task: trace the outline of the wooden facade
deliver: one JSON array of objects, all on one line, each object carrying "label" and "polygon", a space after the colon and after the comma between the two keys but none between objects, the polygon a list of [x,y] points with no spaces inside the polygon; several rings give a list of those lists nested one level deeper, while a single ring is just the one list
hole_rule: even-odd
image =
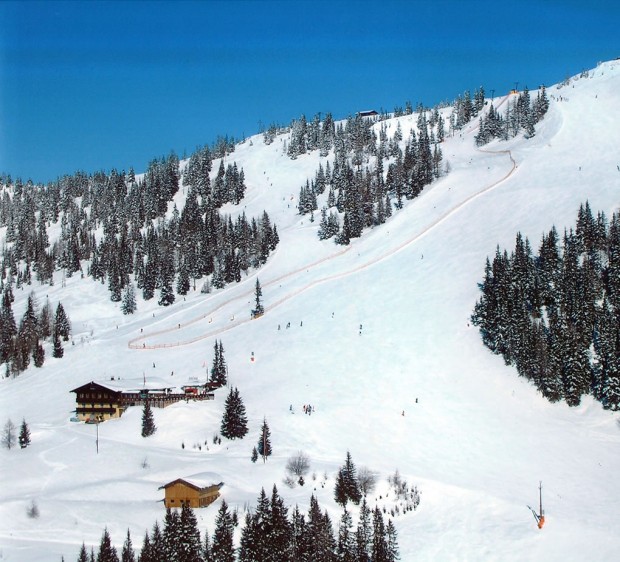
[{"label": "wooden facade", "polygon": [[117,418],[121,416],[123,408],[122,401],[122,392],[102,385],[93,381],[73,390],[76,394],[76,416],[80,421],[93,422],[101,422],[113,418]]},{"label": "wooden facade", "polygon": [[214,400],[214,394],[202,388],[195,393],[181,392],[174,392],[172,388],[130,388],[124,389],[119,382],[112,379],[109,384],[92,381],[72,390],[76,395],[76,416],[78,420],[90,423],[97,423],[120,417],[129,406],[142,406],[148,400],[152,407],[164,407],[183,400]]},{"label": "wooden facade", "polygon": [[193,508],[199,508],[206,507],[215,501],[220,495],[220,490],[224,483],[212,484],[208,485],[204,482],[196,481],[190,478],[186,479],[179,478],[159,488],[165,490],[164,504],[166,508],[179,508],[186,504]]}]

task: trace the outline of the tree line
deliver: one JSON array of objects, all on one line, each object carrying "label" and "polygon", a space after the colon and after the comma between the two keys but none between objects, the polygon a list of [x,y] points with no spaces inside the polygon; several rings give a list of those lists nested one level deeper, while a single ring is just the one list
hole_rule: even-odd
[{"label": "tree line", "polygon": [[536,98],[532,101],[528,88],[508,101],[506,109],[503,114],[491,104],[487,113],[480,119],[479,130],[475,137],[476,146],[484,145],[495,139],[507,140],[516,136],[522,131],[527,139],[535,135],[535,126],[545,115],[549,107],[549,103],[545,88],[543,85],[537,93]]},{"label": "tree line", "polygon": [[336,243],[344,245],[349,244],[350,240],[361,236],[364,229],[382,224],[392,215],[392,206],[402,209],[404,199],[412,199],[418,196],[423,188],[441,175],[442,151],[438,144],[444,140],[444,120],[437,110],[429,113],[423,111],[418,114],[417,133],[412,129],[403,151],[401,147],[403,136],[399,121],[393,135],[389,138],[386,126],[382,123],[377,137],[372,121],[359,115],[348,118],[344,124],[340,123],[329,136],[334,148],[333,167],[327,162],[325,168],[320,164],[314,178],[300,188],[298,210],[301,215],[310,214],[312,221],[318,208],[317,198],[327,191],[326,203],[322,206],[318,237],[323,240],[333,238]]},{"label": "tree line", "polygon": [[5,377],[16,376],[27,368],[32,363],[36,367],[42,367],[45,360],[45,341],[50,342],[52,347],[52,357],[61,358],[65,353],[61,342],[70,340],[71,324],[62,304],[58,303],[54,312],[51,304],[48,299],[40,309],[35,294],[31,292],[28,297],[25,310],[18,326],[12,309],[14,297],[10,281],[4,285],[0,310],[0,364],[5,363]]},{"label": "tree line", "polygon": [[[134,171],[86,174],[80,171],[43,186],[6,177],[0,200],[0,227],[6,226],[6,236],[0,264],[2,279],[13,279],[17,287],[31,283],[34,276],[38,282],[53,284],[55,270],[67,277],[79,274],[107,284],[112,302],[122,302],[121,311],[127,314],[136,310],[136,287],[145,300],[152,299],[159,290],[158,303],[162,306],[172,305],[177,295],[185,295],[198,279],[206,278],[208,287],[220,288],[241,278],[241,273],[263,265],[280,240],[277,231],[266,211],[261,217],[249,218],[243,213],[234,220],[228,215],[222,215],[218,210],[226,203],[239,204],[245,193],[244,171],[234,162],[225,166],[223,158],[212,182],[210,176],[214,153],[206,146],[192,154],[184,171],[180,170],[178,157],[174,154],[152,161],[143,175],[137,178]],[[180,212],[172,200],[182,184],[187,191],[184,207]],[[47,230],[59,227],[59,235],[52,243]]]},{"label": "tree line", "polygon": [[321,508],[316,497],[312,494],[308,512],[304,515],[297,505],[290,513],[274,484],[270,497],[261,489],[255,509],[246,513],[240,535],[239,546],[235,546],[234,531],[240,524],[237,512],[230,510],[226,500],[222,501],[215,520],[214,532],[211,536],[207,531],[201,536],[193,510],[185,503],[180,511],[167,509],[163,524],[155,523],[151,532],[146,532],[140,550],[134,549],[129,529],[120,554],[113,545],[109,531],[105,529],[97,552],[82,545],[76,562],[319,562],[393,562],[399,559],[399,554],[396,529],[391,520],[386,523],[380,508],[371,510],[364,499],[360,507],[357,527],[353,526],[352,513],[344,509],[336,533],[329,513]]},{"label": "tree line", "polygon": [[487,258],[483,280],[479,285],[482,294],[476,304],[471,319],[479,329],[484,344],[494,353],[502,356],[506,364],[515,366],[519,374],[532,381],[545,397],[553,402],[564,399],[570,406],[578,405],[583,394],[591,394],[607,409],[620,410],[620,216],[614,213],[609,223],[603,211],[594,216],[587,201],[580,206],[575,227],[565,231],[561,241],[555,227],[542,237],[537,256],[533,254],[529,241],[518,232],[514,250],[509,254],[498,247],[492,261]]}]

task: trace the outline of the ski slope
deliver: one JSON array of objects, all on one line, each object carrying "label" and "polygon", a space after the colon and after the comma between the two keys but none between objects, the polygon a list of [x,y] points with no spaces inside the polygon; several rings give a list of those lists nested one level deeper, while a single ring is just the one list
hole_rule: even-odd
[{"label": "ski slope", "polygon": [[[265,266],[223,290],[204,295],[197,289],[166,309],[139,299],[137,314],[124,317],[101,284],[75,276],[48,286],[32,286],[40,303],[62,301],[73,326],[73,343],[57,361],[47,348],[45,366],[1,382],[0,411],[18,426],[24,416],[31,429],[32,445],[24,450],[0,450],[0,561],[75,560],[82,542],[97,547],[105,525],[119,547],[129,527],[135,547],[140,547],[145,531],[164,516],[162,485],[177,478],[208,471],[225,483],[221,493],[234,510],[253,506],[262,486],[269,491],[275,482],[288,505],[307,510],[312,492],[337,526],[341,510],[332,497],[335,477],[349,450],[357,466],[367,466],[380,475],[369,505],[391,508],[387,479],[396,470],[422,493],[419,509],[395,517],[402,561],[616,560],[620,547],[619,418],[586,396],[578,408],[547,402],[498,357],[487,351],[469,320],[486,260],[499,247],[512,249],[517,230],[529,238],[535,252],[543,232],[574,226],[579,205],[588,198],[592,211],[618,212],[620,191],[618,106],[620,102],[620,61],[610,61],[566,85],[549,87],[550,109],[531,140],[518,138],[475,149],[476,122],[441,145],[451,170],[383,224],[344,247],[317,238],[318,223],[295,214],[299,189],[325,159],[313,153],[291,160],[283,154],[285,135],[266,147],[260,135],[249,139],[227,158],[244,169],[248,190],[242,203],[223,210],[258,217],[265,208],[277,226],[281,242]],[[95,448],[96,427],[69,421],[76,403],[70,390],[93,379],[159,377],[177,381],[193,376],[206,377],[216,338],[224,344],[230,384],[238,388],[247,410],[250,430],[245,439],[214,445],[228,389],[217,390],[215,402],[181,403],[154,412],[158,432],[146,440],[140,436],[141,408],[129,409],[122,418],[99,424],[99,453]],[[301,449],[311,458],[311,475],[304,486],[291,489],[283,484],[287,459]],[[265,464],[249,462],[264,417],[270,426],[274,454]],[[538,481],[542,480],[546,525],[539,531],[527,505],[538,505]],[[250,321],[256,277],[262,285],[265,316]],[[217,504],[196,512],[201,530],[213,531]],[[416,122],[415,114],[388,121],[392,135],[399,120],[405,139]],[[30,288],[16,292],[15,317],[19,322]],[[25,511],[34,499],[41,510],[39,519],[29,519]],[[174,201],[181,210],[186,192],[180,190]],[[316,407],[311,417],[302,413],[304,403]]]}]

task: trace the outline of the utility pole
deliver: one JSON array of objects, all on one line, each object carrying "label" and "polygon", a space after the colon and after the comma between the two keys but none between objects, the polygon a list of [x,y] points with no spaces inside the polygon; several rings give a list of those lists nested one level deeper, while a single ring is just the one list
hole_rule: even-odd
[{"label": "utility pole", "polygon": [[538,526],[541,530],[543,526],[545,521],[544,514],[542,506],[542,481],[540,481],[539,484],[539,515]]},{"label": "utility pole", "polygon": [[545,518],[543,509],[542,504],[542,480],[539,483],[539,511],[538,513],[533,509],[529,506],[528,507],[531,511],[537,523],[538,528],[540,529],[544,526]]}]

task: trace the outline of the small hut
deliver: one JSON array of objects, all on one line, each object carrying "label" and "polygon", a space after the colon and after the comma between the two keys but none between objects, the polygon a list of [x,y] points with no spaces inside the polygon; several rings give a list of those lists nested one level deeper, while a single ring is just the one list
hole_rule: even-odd
[{"label": "small hut", "polygon": [[201,473],[185,478],[179,478],[160,487],[165,490],[164,504],[166,508],[179,508],[186,504],[193,508],[199,508],[206,507],[215,501],[220,495],[220,490],[224,482],[214,483],[213,473]]}]

